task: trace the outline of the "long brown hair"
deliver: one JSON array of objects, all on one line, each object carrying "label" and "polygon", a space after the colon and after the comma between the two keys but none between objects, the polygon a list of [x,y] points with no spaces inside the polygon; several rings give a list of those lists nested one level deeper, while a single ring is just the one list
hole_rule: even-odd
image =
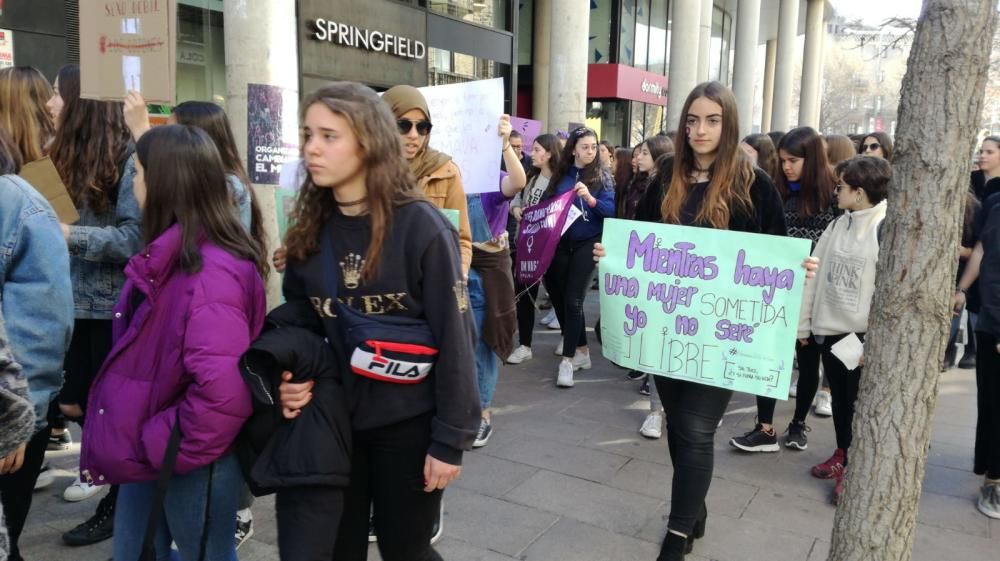
[{"label": "long brown hair", "polygon": [[769,135],[761,133],[755,133],[744,138],[743,142],[752,147],[757,153],[757,166],[763,170],[774,182],[781,169],[778,160],[777,151],[773,142]]},{"label": "long brown hair", "polygon": [[[362,279],[369,281],[377,276],[382,248],[391,224],[394,207],[422,199],[416,188],[416,181],[402,153],[401,142],[394,116],[387,105],[368,87],[352,82],[335,82],[321,88],[306,97],[301,106],[301,121],[305,120],[306,113],[311,106],[320,104],[347,121],[361,148],[363,164],[366,170],[367,206],[371,224],[371,241],[366,253]],[[318,187],[313,181],[311,175],[307,175],[298,195],[285,242],[289,258],[301,261],[318,251],[322,227],[338,210],[330,189]],[[306,144],[302,141],[302,153]]]},{"label": "long brown hair", "polygon": [[615,166],[613,172],[613,177],[615,184],[616,191],[626,186],[631,179],[632,175],[632,165],[631,161],[633,152],[633,149],[628,147],[618,147],[615,152]]},{"label": "long brown hair", "polygon": [[[553,168],[553,175],[547,188],[543,195],[543,199],[547,199],[555,195],[558,185],[562,178],[568,174],[570,169],[575,165],[575,148],[581,139],[591,137],[597,140],[599,135],[593,130],[586,127],[578,127],[571,132],[562,152],[559,168]],[[593,196],[601,190],[604,184],[602,174],[606,173],[610,177],[610,173],[601,168],[599,150],[593,161],[580,170],[578,180],[586,185]]]},{"label": "long brown hair", "polygon": [[198,243],[206,239],[233,255],[254,262],[259,273],[265,278],[269,271],[266,249],[247,233],[233,212],[231,198],[221,158],[213,140],[201,128],[185,125],[169,125],[154,128],[142,135],[137,145],[137,157],[144,170],[146,197],[143,207],[142,224],[146,243],[150,243],[175,224],[179,224],[182,232],[182,245],[179,261],[181,267],[188,273],[199,272],[203,263]]},{"label": "long brown hair", "polygon": [[691,188],[690,178],[695,172],[697,165],[694,152],[690,145],[687,120],[690,107],[695,100],[703,97],[719,105],[722,110],[722,130],[716,156],[709,170],[710,178],[705,197],[694,218],[695,222],[709,225],[717,229],[728,229],[731,215],[736,211],[749,212],[752,208],[750,189],[755,179],[753,164],[739,147],[739,121],[735,97],[730,89],[718,82],[713,81],[700,84],[693,89],[685,101],[680,117],[676,138],[672,177],[661,207],[661,214],[664,222],[674,224],[681,223],[681,211]]},{"label": "long brown hair", "polygon": [[253,188],[239,153],[229,120],[223,109],[214,103],[199,101],[187,101],[175,106],[173,113],[177,123],[198,127],[207,133],[214,142],[219,152],[225,171],[234,176],[242,183],[250,199],[251,213],[251,235],[262,248],[267,246],[267,237],[264,231],[262,216]]},{"label": "long brown hair", "polygon": [[891,162],[894,150],[893,141],[891,137],[887,133],[880,131],[875,131],[864,134],[861,138],[858,148],[858,154],[864,154],[864,140],[870,137],[877,140],[881,147],[886,160]]},{"label": "long brown hair", "polygon": [[[538,136],[532,142],[537,143],[550,155],[548,165],[550,172],[554,173],[556,169],[560,168],[562,155],[558,138],[555,135],[546,133]],[[541,168],[532,165],[528,173],[528,181],[541,174]]]},{"label": "long brown hair", "polygon": [[4,129],[0,128],[0,175],[17,174],[20,170],[22,163],[19,153],[11,138]]},{"label": "long brown hair", "polygon": [[[786,133],[778,145],[779,155],[782,150],[791,155],[804,160],[801,174],[799,178],[800,188],[798,192],[799,202],[799,213],[805,217],[811,217],[828,209],[832,205],[833,191],[836,180],[827,158],[826,147],[822,138],[812,127],[798,127]],[[785,202],[793,196],[788,180],[782,171],[774,180],[780,194]]]},{"label": "long brown hair", "polygon": [[54,135],[55,125],[46,107],[46,103],[53,95],[53,89],[40,71],[32,67],[19,66],[0,70],[0,127],[7,131],[17,148],[22,162],[26,163],[41,159],[45,154],[45,148]]},{"label": "long brown hair", "polygon": [[858,153],[854,143],[849,137],[842,135],[834,135],[826,135],[824,138],[827,148],[827,155],[828,161],[831,166],[835,166],[842,161],[849,159]]},{"label": "long brown hair", "polygon": [[[77,97],[64,100],[65,104],[60,117],[60,124],[50,149],[50,156],[76,206],[89,208],[97,214],[104,214],[115,204],[124,161],[132,150],[131,135],[124,121],[122,102],[102,101]],[[61,72],[60,91],[71,86]]]}]

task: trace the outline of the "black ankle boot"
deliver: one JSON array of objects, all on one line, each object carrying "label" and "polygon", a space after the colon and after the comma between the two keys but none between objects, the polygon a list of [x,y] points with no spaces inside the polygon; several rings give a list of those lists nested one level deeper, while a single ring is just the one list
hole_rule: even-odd
[{"label": "black ankle boot", "polygon": [[707,518],[707,507],[703,505],[700,516],[696,520],[691,533],[686,540],[686,544],[685,553],[688,554],[692,553],[695,540],[703,538],[705,534]]},{"label": "black ankle boot", "polygon": [[687,538],[669,531],[668,532],[661,547],[660,553],[656,561],[684,561],[687,544]]}]

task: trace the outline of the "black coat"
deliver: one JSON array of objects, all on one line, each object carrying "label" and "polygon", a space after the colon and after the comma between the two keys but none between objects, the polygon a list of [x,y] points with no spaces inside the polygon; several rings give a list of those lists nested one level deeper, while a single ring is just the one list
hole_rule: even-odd
[{"label": "black coat", "polygon": [[[317,334],[318,322],[315,326],[307,323],[317,316],[313,310],[300,304],[284,304],[269,314],[265,331],[242,357],[240,367],[244,380],[251,390],[254,412],[242,430],[238,443],[238,451],[246,480],[255,496],[262,496],[280,488],[312,485],[347,486],[350,472],[351,436],[350,411],[342,383],[343,367],[324,338]],[[293,382],[315,381],[312,400],[293,421],[282,416],[278,390],[284,371],[293,372]]]}]

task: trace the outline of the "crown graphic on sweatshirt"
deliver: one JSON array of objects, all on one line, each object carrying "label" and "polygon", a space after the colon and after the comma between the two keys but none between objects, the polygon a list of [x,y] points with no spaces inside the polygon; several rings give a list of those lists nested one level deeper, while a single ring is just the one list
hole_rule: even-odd
[{"label": "crown graphic on sweatshirt", "polygon": [[467,311],[469,307],[469,291],[467,282],[460,280],[458,280],[453,288],[456,297],[457,305],[459,312],[463,313]]},{"label": "crown graphic on sweatshirt", "polygon": [[344,286],[349,289],[353,289],[359,287],[361,276],[361,272],[365,264],[365,260],[357,254],[349,253],[344,261],[339,263],[343,277]]}]

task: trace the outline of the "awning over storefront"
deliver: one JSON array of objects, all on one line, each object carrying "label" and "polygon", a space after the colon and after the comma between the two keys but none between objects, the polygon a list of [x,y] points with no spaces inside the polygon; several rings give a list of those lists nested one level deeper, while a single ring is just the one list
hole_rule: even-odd
[{"label": "awning over storefront", "polygon": [[587,99],[624,99],[663,106],[667,105],[667,93],[668,79],[664,76],[644,71],[630,66],[618,64],[588,64]]}]

